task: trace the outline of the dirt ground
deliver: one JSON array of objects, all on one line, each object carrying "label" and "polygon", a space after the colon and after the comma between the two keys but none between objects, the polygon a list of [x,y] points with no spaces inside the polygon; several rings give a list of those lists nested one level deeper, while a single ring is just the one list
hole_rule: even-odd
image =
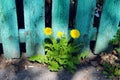
[{"label": "dirt ground", "polygon": [[15,59],[7,60],[3,57],[1,55],[0,60],[0,80],[111,80],[106,76],[101,73],[102,69],[100,65],[99,65],[97,61],[93,60],[89,61],[86,61],[86,64],[83,60],[83,63],[79,65],[77,65],[77,69],[75,73],[73,74],[68,71],[69,70],[63,69],[65,70],[61,70],[58,72],[52,72],[46,67],[48,66],[44,64],[40,64],[35,62],[34,63],[29,61],[27,58]]}]

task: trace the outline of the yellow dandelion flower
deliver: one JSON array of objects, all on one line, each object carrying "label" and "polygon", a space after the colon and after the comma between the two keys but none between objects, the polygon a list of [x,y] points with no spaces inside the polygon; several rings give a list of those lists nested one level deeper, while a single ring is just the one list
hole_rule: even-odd
[{"label": "yellow dandelion flower", "polygon": [[80,36],[80,32],[76,29],[74,29],[70,31],[70,34],[73,39],[74,37],[74,39],[79,37]]},{"label": "yellow dandelion flower", "polygon": [[44,33],[47,35],[51,35],[52,33],[52,29],[50,27],[46,27],[44,30]]},{"label": "yellow dandelion flower", "polygon": [[63,32],[59,31],[57,34],[58,37],[62,37],[63,36]]}]

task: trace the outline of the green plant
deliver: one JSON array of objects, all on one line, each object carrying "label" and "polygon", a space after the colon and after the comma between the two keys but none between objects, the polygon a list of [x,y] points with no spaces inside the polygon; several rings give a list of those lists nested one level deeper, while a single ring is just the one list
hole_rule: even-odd
[{"label": "green plant", "polygon": [[114,75],[119,76],[120,76],[120,63],[119,65],[117,65],[116,69],[115,67]]},{"label": "green plant", "polygon": [[118,58],[120,59],[120,48],[116,47],[118,48],[115,48],[115,50],[118,54]]},{"label": "green plant", "polygon": [[120,58],[120,28],[119,28],[116,34],[112,40],[109,41],[114,45],[115,45],[115,49],[114,47],[115,50],[118,54],[118,58]]},{"label": "green plant", "polygon": [[31,62],[32,61],[36,61],[42,63],[46,63],[50,66],[47,67],[52,71],[57,71],[62,68],[63,68],[63,67],[68,69],[69,71],[73,73],[75,71],[76,67],[75,65],[80,63],[79,59],[78,54],[74,54],[77,53],[81,52],[80,51],[80,45],[76,45],[68,42],[70,41],[65,37],[60,38],[62,39],[56,40],[55,38],[51,37],[51,39],[50,37],[51,43],[49,42],[45,42],[44,44],[46,55],[38,55],[30,57]]},{"label": "green plant", "polygon": [[120,47],[120,28],[119,28],[116,34],[112,40],[110,42],[115,45],[118,45],[119,49]]},{"label": "green plant", "polygon": [[[112,79],[118,76],[120,76],[120,64],[118,63],[113,64],[107,63],[106,62],[101,65],[103,65],[103,69],[104,69],[103,73],[109,76],[109,78],[113,78]],[[118,53],[117,56],[119,59],[120,57],[120,28],[119,28],[116,34],[113,38],[114,39],[110,40],[110,44],[111,42],[114,46],[114,50]],[[115,55],[116,55],[116,54],[115,53]]]},{"label": "green plant", "polygon": [[34,61],[35,62],[36,61],[43,64],[45,63],[49,63],[48,62],[47,56],[42,54],[38,54],[38,55],[31,56],[29,59],[30,61]]},{"label": "green plant", "polygon": [[72,45],[74,44],[69,43],[69,41],[66,37],[62,37],[60,40],[56,40],[56,39],[51,37],[51,39],[52,43],[46,43],[44,44],[47,57],[49,60],[49,66],[50,70],[55,71],[57,71],[63,67],[67,68],[68,69],[72,72],[76,69],[75,64],[78,64],[79,62],[77,58],[78,57],[76,57],[72,54],[77,53],[80,51],[80,47],[78,46]]},{"label": "green plant", "polygon": [[49,36],[49,38],[45,40],[44,45],[43,43],[45,50],[45,55],[36,55],[29,58],[30,61],[36,61],[43,64],[46,63],[44,64],[48,64],[48,68],[52,71],[58,71],[60,69],[65,68],[69,70],[70,72],[74,73],[74,71],[75,71],[77,67],[76,68],[76,64],[80,64],[80,59],[82,59],[87,58],[85,57],[89,54],[86,52],[82,54],[79,54],[81,49],[81,47],[80,49],[81,45],[79,42],[79,44],[74,41],[74,39],[78,38],[80,35],[79,31],[75,29],[71,30],[70,34],[73,39],[73,40],[70,39],[69,41],[68,37],[67,39],[63,32],[59,31],[57,34],[57,39],[51,36],[52,32],[52,29],[48,27],[46,29],[45,27],[44,33]]},{"label": "green plant", "polygon": [[111,64],[107,63],[103,63],[102,66],[103,64],[103,70],[104,68],[103,74],[107,75],[108,77],[113,79],[114,78],[114,74],[115,66]]},{"label": "green plant", "polygon": [[116,66],[112,64],[108,63],[104,63],[102,64],[103,66],[103,70],[104,68],[103,74],[107,75],[108,77],[112,79],[116,77],[116,76],[120,76],[120,64]]}]

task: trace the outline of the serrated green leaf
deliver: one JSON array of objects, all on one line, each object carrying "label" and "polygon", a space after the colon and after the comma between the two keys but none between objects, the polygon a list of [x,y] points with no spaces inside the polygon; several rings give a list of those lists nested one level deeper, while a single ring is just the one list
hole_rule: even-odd
[{"label": "serrated green leaf", "polygon": [[60,58],[59,63],[61,65],[67,64],[66,63],[67,60],[61,60]]},{"label": "serrated green leaf", "polygon": [[62,55],[59,57],[65,59],[66,58],[70,58],[70,55]]},{"label": "serrated green leaf", "polygon": [[115,38],[110,41],[113,45],[114,44],[118,43],[118,38],[117,37],[113,37]]},{"label": "serrated green leaf", "polygon": [[120,52],[120,48],[115,48],[115,49],[119,54]]},{"label": "serrated green leaf", "polygon": [[70,70],[76,70],[76,67],[73,62],[67,62],[67,68]]},{"label": "serrated green leaf", "polygon": [[48,60],[46,55],[38,54],[40,55],[36,55],[29,58],[30,61],[36,61],[40,63],[47,63],[48,61]]},{"label": "serrated green leaf", "polygon": [[114,78],[114,75],[110,75],[109,78],[112,79]]},{"label": "serrated green leaf", "polygon": [[74,56],[73,58],[73,54],[76,53],[78,53],[80,50],[80,46],[76,45],[78,46],[74,45],[71,44],[67,42],[69,42],[69,41],[65,36],[61,38],[58,40],[56,40],[56,39],[52,37],[50,38],[52,42],[48,44],[49,43],[45,43],[48,45],[45,45],[46,57],[47,55],[49,67],[48,68],[52,71],[58,71],[61,67],[62,69],[62,65],[63,66],[72,72],[74,72],[74,71],[76,68],[75,64],[78,64],[77,57],[78,56]]},{"label": "serrated green leaf", "polygon": [[116,68],[114,73],[116,76],[120,76],[120,69],[118,69]]},{"label": "serrated green leaf", "polygon": [[35,55],[30,57],[29,59],[30,61],[34,61],[38,60],[41,56],[44,56],[40,54],[39,55]]},{"label": "serrated green leaf", "polygon": [[48,60],[46,56],[43,56],[37,60],[36,61],[43,64],[44,63],[48,63]]},{"label": "serrated green leaf", "polygon": [[105,71],[103,71],[103,74],[108,75],[109,73]]},{"label": "serrated green leaf", "polygon": [[51,71],[58,71],[60,66],[59,65],[56,61],[52,61],[51,60],[50,65],[49,67]]},{"label": "serrated green leaf", "polygon": [[76,57],[74,57],[71,59],[74,64],[80,64],[80,62],[78,58]]},{"label": "serrated green leaf", "polygon": [[53,66],[49,65],[48,68],[52,71],[58,71],[59,69]]}]

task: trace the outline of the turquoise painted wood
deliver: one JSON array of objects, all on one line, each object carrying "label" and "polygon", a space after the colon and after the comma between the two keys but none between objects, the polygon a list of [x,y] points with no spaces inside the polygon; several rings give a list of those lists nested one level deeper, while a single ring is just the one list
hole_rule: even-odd
[{"label": "turquoise painted wood", "polygon": [[96,45],[95,49],[95,53],[97,54],[102,51],[106,50],[106,48],[107,48],[109,44],[109,40],[111,40],[116,33],[118,28],[118,26],[120,19],[120,0],[105,0],[105,2],[103,8],[101,19],[99,28],[99,32],[98,32]]},{"label": "turquoise painted wood", "polygon": [[[25,33],[25,29],[19,29],[19,31],[18,31],[18,38],[20,39],[18,40],[20,43],[25,43],[26,42],[26,35],[28,35]],[[1,35],[0,35],[0,43],[2,43],[2,41],[1,41]],[[1,34],[1,33],[0,33]]]},{"label": "turquoise painted wood", "polygon": [[90,41],[92,37],[90,36],[94,34],[93,33],[92,31],[94,31],[95,32],[93,28],[93,24],[92,26],[93,22],[94,12],[95,12],[96,0],[78,0],[77,7],[76,19],[75,24],[75,28],[79,30],[81,34],[80,35],[79,42],[78,40],[79,43],[82,42],[84,43],[83,49],[83,53],[85,51],[89,51]]},{"label": "turquoise painted wood", "polygon": [[53,36],[57,38],[57,32],[60,31],[64,33],[64,35],[68,36],[68,31],[69,17],[70,2],[70,0],[52,0],[52,22]]},{"label": "turquoise painted wood", "polygon": [[[26,57],[28,57],[37,54],[44,54],[43,42],[46,37],[44,34],[45,22],[45,0],[24,0],[24,17],[25,29],[20,29],[18,30],[17,18],[16,11],[15,0],[0,0],[0,43],[2,43],[3,47],[4,54],[6,58],[19,58],[20,56],[19,44],[21,41],[21,43],[25,42],[26,44]],[[75,24],[75,28],[79,30],[81,34],[79,39],[78,42],[78,43],[83,42],[84,44],[83,49],[83,53],[85,50],[85,52],[90,50],[89,45],[90,47],[90,41],[92,40],[96,40],[95,53],[97,54],[104,50],[110,45],[108,45],[110,38],[111,40],[117,31],[120,18],[120,0],[105,0],[105,2],[104,4],[101,18],[97,36],[96,37],[97,29],[95,28],[93,28],[93,20],[95,9],[96,4],[96,0],[78,0],[77,3],[77,8]],[[57,37],[57,33],[58,31],[62,31],[68,38],[69,35],[69,31],[70,31],[68,27],[69,23],[69,16],[70,4],[70,0],[52,0],[52,23],[53,35],[56,39]]]},{"label": "turquoise painted wood", "polygon": [[25,38],[26,42],[26,55],[27,57],[37,54],[44,54],[44,50],[42,45],[44,40],[44,35],[45,19],[45,0],[24,0],[24,12],[25,24],[25,28],[26,40]]},{"label": "turquoise painted wood", "polygon": [[7,58],[19,58],[20,56],[19,44],[18,35],[18,31],[17,20],[16,11],[15,0],[0,0],[0,29],[1,41],[3,46],[4,56]]}]

